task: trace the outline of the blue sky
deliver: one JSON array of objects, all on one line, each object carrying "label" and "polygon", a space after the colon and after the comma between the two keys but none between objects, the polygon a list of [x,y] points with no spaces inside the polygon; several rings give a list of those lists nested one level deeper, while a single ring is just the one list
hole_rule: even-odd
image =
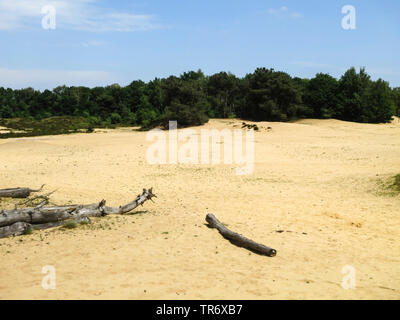
[{"label": "blue sky", "polygon": [[[202,69],[207,75],[227,70],[241,77],[259,67],[266,67],[287,72],[293,76],[311,77],[320,71],[339,77],[349,67],[365,67],[373,79],[382,78],[390,82],[391,86],[400,86],[400,1],[394,0],[369,1],[361,0],[302,0],[249,0],[245,1],[227,0],[149,0],[145,1],[71,0],[0,0],[0,34],[2,41],[0,53],[0,86],[18,88],[31,86],[37,89],[51,89],[62,84],[92,86],[118,83],[125,85],[138,78],[147,81],[154,78],[180,74],[184,71]],[[343,16],[342,7],[346,5],[353,5],[356,10],[356,30],[344,30],[341,23]],[[42,29],[42,7],[51,4],[56,10],[56,29]]]}]

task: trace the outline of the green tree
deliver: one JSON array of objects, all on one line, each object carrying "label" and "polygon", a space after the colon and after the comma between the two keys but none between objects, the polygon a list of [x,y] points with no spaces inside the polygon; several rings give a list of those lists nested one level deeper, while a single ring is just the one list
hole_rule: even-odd
[{"label": "green tree", "polygon": [[257,68],[253,74],[248,75],[249,83],[249,90],[246,101],[247,107],[244,113],[244,116],[253,120],[260,121],[284,121],[297,116],[297,111],[301,103],[301,93],[289,75],[283,72],[275,72],[273,69]]},{"label": "green tree", "polygon": [[226,118],[235,113],[236,102],[236,96],[238,93],[238,79],[232,74],[224,72],[219,73],[215,74],[208,79],[207,86],[208,99],[214,111],[213,115],[217,117]]},{"label": "green tree", "polygon": [[393,98],[392,92],[389,84],[381,79],[376,80],[378,81],[371,82],[366,90],[363,101],[363,112],[361,116],[361,121],[366,122],[381,123],[390,121],[395,113],[395,102]]},{"label": "green tree", "polygon": [[366,119],[362,116],[364,112],[363,108],[364,108],[363,104],[365,101],[365,96],[367,89],[371,82],[370,77],[366,72],[365,68],[361,68],[358,74],[353,66],[352,68],[348,69],[339,81],[338,91],[339,91],[338,95],[337,114],[338,118],[344,120],[361,122]]},{"label": "green tree", "polygon": [[178,121],[178,126],[183,127],[193,125],[199,125],[208,121],[208,117],[206,113],[209,107],[209,104],[204,89],[204,79],[196,73],[190,73],[190,76],[184,74],[181,78],[179,78],[172,76],[164,80],[162,84],[165,95],[165,101],[166,107],[164,113],[160,119],[159,124],[164,127],[167,127],[169,121]]},{"label": "green tree", "polygon": [[147,83],[137,80],[124,87],[114,84],[104,87],[87,88],[82,86],[76,87],[61,86],[41,92],[32,88],[13,90],[9,88],[0,88],[0,118],[9,118],[13,117],[39,119],[54,116],[67,116],[82,117],[93,126],[109,124],[139,125],[148,128],[158,125],[167,126],[169,120],[178,120],[180,126],[200,125],[208,121],[208,117],[240,117],[258,121],[263,120],[283,121],[305,117],[327,118],[332,117],[344,120],[366,122],[386,122],[395,114],[400,115],[400,89],[391,89],[388,83],[382,80],[372,81],[363,67],[358,73],[353,67],[346,71],[339,81],[327,74],[319,73],[312,79],[293,78],[284,72],[277,72],[272,69],[260,68],[242,78],[226,72],[221,72],[208,77],[201,70],[184,72],[180,77],[173,76],[163,79],[155,79]]},{"label": "green tree", "polygon": [[336,111],[338,101],[336,96],[338,88],[338,80],[328,74],[318,73],[315,77],[308,81],[305,91],[303,95],[303,101],[306,106],[312,109],[312,116],[319,118],[331,118],[337,116]]},{"label": "green tree", "polygon": [[393,99],[395,107],[395,115],[396,115],[400,117],[400,87],[396,88],[394,88],[392,94],[393,92]]}]

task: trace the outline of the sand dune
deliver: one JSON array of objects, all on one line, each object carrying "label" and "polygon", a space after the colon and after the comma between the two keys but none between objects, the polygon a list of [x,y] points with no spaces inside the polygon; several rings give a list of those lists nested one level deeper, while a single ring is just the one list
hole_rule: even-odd
[{"label": "sand dune", "polygon": [[[235,165],[149,165],[145,155],[150,142],[146,142],[146,133],[125,128],[94,133],[0,140],[0,188],[27,186],[35,188],[45,183],[48,191],[59,189],[51,198],[56,203],[93,203],[107,198],[109,205],[120,205],[132,199],[145,187],[153,187],[158,196],[155,203],[147,202],[136,215],[111,216],[96,220],[92,225],[70,230],[55,229],[36,232],[30,235],[0,240],[0,299],[314,299],[400,299],[400,241],[400,196],[386,193],[380,184],[400,172],[400,121],[389,124],[359,124],[333,120],[307,120],[291,123],[257,123],[262,129],[255,134],[255,172],[249,176],[236,176]],[[278,253],[274,258],[263,257],[234,246],[204,224],[205,214],[213,213],[231,229],[276,249]],[[52,265],[56,268],[57,286],[55,290],[43,290],[42,285],[42,266]],[[347,264],[356,269],[356,289],[342,289],[342,269]],[[240,120],[211,120],[207,125],[191,129],[214,128],[240,128]],[[10,207],[13,202],[2,200],[0,207]]]}]

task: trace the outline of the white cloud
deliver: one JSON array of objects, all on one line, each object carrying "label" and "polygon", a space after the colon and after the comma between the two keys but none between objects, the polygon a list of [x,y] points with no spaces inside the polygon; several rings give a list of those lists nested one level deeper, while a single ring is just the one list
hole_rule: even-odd
[{"label": "white cloud", "polygon": [[83,85],[88,87],[103,86],[113,83],[119,82],[118,76],[112,73],[103,71],[77,70],[54,70],[40,69],[18,70],[14,69],[0,68],[0,87],[10,87],[16,89],[34,86],[35,89],[51,89],[60,85],[75,86],[79,86]]},{"label": "white cloud", "polygon": [[143,31],[150,30],[161,27],[154,22],[154,16],[150,15],[136,14],[110,10],[100,7],[97,0],[55,0],[51,1],[43,0],[0,0],[0,30],[5,30],[25,28],[40,28],[42,19],[45,15],[40,12],[42,8],[47,5],[55,6],[56,12],[56,28],[94,32],[115,31],[126,32]]},{"label": "white cloud", "polygon": [[82,23],[75,24],[74,28],[78,30],[89,31],[103,32],[108,31],[131,32],[138,31],[145,31],[155,29],[160,27],[152,22],[154,16],[146,15],[137,15],[125,13],[110,13],[108,14],[104,14],[84,20],[86,22]]},{"label": "white cloud", "polygon": [[280,7],[282,8],[276,9],[272,8],[268,9],[268,13],[271,15],[278,16],[288,16],[292,18],[300,18],[304,16],[301,13],[297,12],[292,12],[285,6]]},{"label": "white cloud", "polygon": [[292,12],[291,15],[291,17],[296,18],[300,18],[304,16],[300,13],[298,12],[297,12]]}]

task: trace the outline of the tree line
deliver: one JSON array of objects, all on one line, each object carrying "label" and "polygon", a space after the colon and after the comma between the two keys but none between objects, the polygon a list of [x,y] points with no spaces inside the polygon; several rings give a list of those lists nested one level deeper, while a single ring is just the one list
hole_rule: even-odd
[{"label": "tree line", "polygon": [[257,121],[286,121],[303,118],[334,118],[342,120],[369,123],[378,123],[391,121],[393,115],[400,115],[400,88],[391,88],[388,82],[381,79],[373,81],[362,67],[358,72],[353,66],[343,74],[339,80],[327,74],[317,73],[313,79],[303,79],[272,69],[260,68],[242,78],[236,77],[233,73],[222,72],[206,77],[201,70],[185,72],[180,77],[172,76],[161,79],[157,78],[149,82],[135,81],[124,87],[117,84],[96,88],[59,86],[51,90],[40,91],[29,88],[16,90],[0,88],[0,118],[26,118],[39,120],[55,116],[74,116],[88,118],[93,125],[106,124],[138,125],[146,129],[157,126],[166,127],[169,120],[177,120],[181,127],[204,124],[210,118],[239,118]]}]

